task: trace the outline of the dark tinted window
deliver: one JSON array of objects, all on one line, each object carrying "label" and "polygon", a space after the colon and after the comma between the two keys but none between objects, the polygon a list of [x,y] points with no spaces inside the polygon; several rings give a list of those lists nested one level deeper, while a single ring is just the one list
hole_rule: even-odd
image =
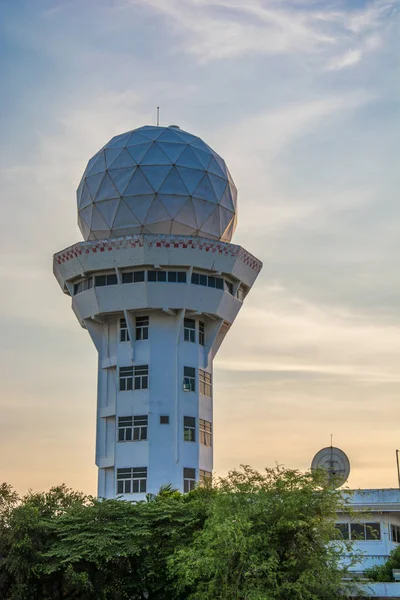
[{"label": "dark tinted window", "polygon": [[172,272],[168,272],[168,282],[177,282],[177,272],[176,272],[170,271]]},{"label": "dark tinted window", "polygon": [[380,540],[381,536],[380,525],[380,523],[367,523],[365,524],[366,528],[366,539],[369,540]]},{"label": "dark tinted window", "polygon": [[199,284],[199,274],[197,273],[192,273],[192,275],[191,280],[192,284]]},{"label": "dark tinted window", "polygon": [[167,273],[164,271],[158,271],[157,274],[157,281],[161,282],[165,282],[166,281],[166,277]]},{"label": "dark tinted window", "polygon": [[136,282],[144,282],[145,280],[145,271],[137,271],[133,273],[133,281]]},{"label": "dark tinted window", "polygon": [[207,286],[207,276],[205,275],[199,275],[199,283],[200,285]]},{"label": "dark tinted window", "polygon": [[216,286],[216,278],[212,276],[208,276],[208,287],[211,287],[215,288]]},{"label": "dark tinted window", "polygon": [[122,283],[132,283],[133,281],[133,274],[132,272],[122,273]]},{"label": "dark tinted window", "polygon": [[117,275],[115,274],[109,274],[106,276],[107,280],[107,285],[116,285],[117,283]]},{"label": "dark tinted window", "polygon": [[169,424],[169,416],[167,415],[161,415],[160,418],[160,424]]},{"label": "dark tinted window", "polygon": [[97,275],[95,278],[95,285],[96,287],[105,286],[106,284],[106,276],[104,275]]},{"label": "dark tinted window", "polygon": [[223,279],[221,278],[216,278],[216,288],[221,289],[223,289]]},{"label": "dark tinted window", "polygon": [[177,273],[177,282],[182,283],[186,283],[186,272],[185,272],[182,271]]},{"label": "dark tinted window", "polygon": [[365,538],[365,531],[364,524],[362,523],[351,523],[350,525],[351,537],[352,540],[364,540]]},{"label": "dark tinted window", "polygon": [[148,281],[151,282],[155,282],[157,279],[157,272],[153,270],[152,271],[148,271]]}]

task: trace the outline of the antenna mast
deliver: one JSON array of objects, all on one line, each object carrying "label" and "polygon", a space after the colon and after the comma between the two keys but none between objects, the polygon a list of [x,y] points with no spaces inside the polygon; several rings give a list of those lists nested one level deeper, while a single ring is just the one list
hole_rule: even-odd
[{"label": "antenna mast", "polygon": [[158,105],[157,107],[157,125],[158,127],[160,123],[159,118],[159,112],[160,110]]}]

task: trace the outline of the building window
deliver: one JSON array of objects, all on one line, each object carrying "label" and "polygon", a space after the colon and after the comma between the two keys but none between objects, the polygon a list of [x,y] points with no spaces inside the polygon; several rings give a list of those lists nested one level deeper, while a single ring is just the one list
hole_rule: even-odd
[{"label": "building window", "polygon": [[199,390],[201,394],[211,397],[212,393],[212,379],[211,374],[210,374],[203,370],[199,369]]},{"label": "building window", "polygon": [[145,340],[149,339],[148,338],[149,321],[149,317],[148,316],[144,316],[142,317],[136,317],[136,341]]},{"label": "building window", "polygon": [[119,387],[120,391],[129,391],[133,389],[133,367],[120,367],[119,370]]},{"label": "building window", "polygon": [[237,297],[242,303],[245,297],[245,291],[243,286],[239,286],[238,290],[237,291]]},{"label": "building window", "polygon": [[90,277],[88,278],[83,280],[79,282],[74,284],[73,290],[73,294],[75,295],[83,291],[85,291],[92,288],[93,286],[93,279],[94,278]]},{"label": "building window", "polygon": [[146,414],[141,416],[119,417],[118,422],[118,442],[133,441],[140,441],[147,440],[148,417]]},{"label": "building window", "polygon": [[212,423],[203,419],[199,419],[199,439],[200,443],[206,446],[212,446]]},{"label": "building window", "polygon": [[230,282],[225,280],[224,283],[224,287],[225,291],[226,291],[231,295],[233,295],[233,284]]},{"label": "building window", "polygon": [[199,470],[199,484],[202,485],[210,484],[212,480],[212,472],[200,469]]},{"label": "building window", "polygon": [[149,381],[148,372],[148,365],[134,366],[134,390],[143,389],[147,389]]},{"label": "building window", "polygon": [[122,284],[129,283],[144,282],[145,280],[145,271],[143,270],[144,271],[140,271],[126,272],[122,273]]},{"label": "building window", "polygon": [[117,469],[117,494],[146,493],[147,481],[147,467],[137,467],[135,468],[125,468]]},{"label": "building window", "polygon": [[337,523],[335,526],[338,532],[338,539],[358,541],[377,541],[381,539],[381,528],[379,522],[367,522],[363,523]]},{"label": "building window", "polygon": [[187,493],[191,491],[195,488],[196,482],[196,470],[192,468],[184,468],[183,471],[184,493]]},{"label": "building window", "polygon": [[160,424],[169,424],[170,420],[169,422],[169,415],[161,415],[160,418]]},{"label": "building window", "polygon": [[186,271],[174,271],[152,270],[148,270],[148,282],[158,282],[181,283],[186,283],[187,279],[186,278]]},{"label": "building window", "polygon": [[115,273],[111,273],[113,274],[100,275],[96,275],[95,278],[95,286],[98,287],[113,285],[115,285],[118,283],[117,276]]},{"label": "building window", "polygon": [[127,325],[125,318],[120,318],[120,342],[128,342],[130,338],[129,337],[129,333]]},{"label": "building window", "polygon": [[203,346],[205,345],[205,326],[204,322],[199,321],[199,344]]},{"label": "building window", "polygon": [[195,368],[189,367],[184,367],[184,379],[183,388],[186,392],[187,391],[195,392],[196,388],[195,381],[196,375]]},{"label": "building window", "polygon": [[195,442],[196,440],[196,419],[193,417],[184,416],[184,441],[189,442]]},{"label": "building window", "polygon": [[191,319],[184,319],[184,340],[186,341],[195,343],[196,339],[196,324],[195,320]]},{"label": "building window", "polygon": [[391,541],[395,543],[400,543],[400,526],[391,524]]},{"label": "building window", "polygon": [[192,273],[192,277],[191,280],[192,284],[205,286],[220,289],[224,289],[224,281],[221,277],[210,276],[202,274],[196,273]]}]

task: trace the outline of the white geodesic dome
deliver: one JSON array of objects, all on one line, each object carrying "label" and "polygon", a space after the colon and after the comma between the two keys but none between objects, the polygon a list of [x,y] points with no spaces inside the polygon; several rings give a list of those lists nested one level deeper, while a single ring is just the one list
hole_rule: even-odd
[{"label": "white geodesic dome", "polygon": [[206,237],[230,242],[236,225],[237,190],[224,160],[199,138],[176,127],[145,126],[114,137],[90,159],[77,190],[78,212],[78,223],[85,240],[90,240],[142,233],[187,235]]}]

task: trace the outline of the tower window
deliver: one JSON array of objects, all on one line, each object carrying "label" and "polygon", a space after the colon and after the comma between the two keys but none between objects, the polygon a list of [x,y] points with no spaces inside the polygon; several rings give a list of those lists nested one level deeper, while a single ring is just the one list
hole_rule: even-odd
[{"label": "tower window", "polygon": [[201,394],[211,397],[212,393],[212,375],[203,370],[199,369],[199,390]]},{"label": "tower window", "polygon": [[141,271],[135,271],[123,272],[122,275],[122,284],[129,283],[144,282],[145,280],[145,271],[143,270]]},{"label": "tower window", "polygon": [[119,370],[119,387],[120,391],[129,391],[133,389],[133,367],[120,367]]},{"label": "tower window", "polygon": [[130,338],[129,337],[129,333],[127,325],[125,318],[120,318],[120,342],[128,342]]},{"label": "tower window", "polygon": [[203,346],[205,345],[205,326],[204,322],[199,321],[199,344]]},{"label": "tower window", "polygon": [[189,442],[195,442],[196,440],[196,419],[193,417],[184,416],[184,441]]},{"label": "tower window", "polygon": [[144,282],[145,280],[145,271],[135,271],[133,274],[133,281],[134,283],[139,282]]},{"label": "tower window", "polygon": [[230,282],[225,280],[224,282],[225,290],[226,291],[230,294],[233,295],[233,284]]},{"label": "tower window", "polygon": [[160,424],[169,424],[170,420],[169,419],[169,415],[161,415],[160,418]]},{"label": "tower window", "polygon": [[142,416],[119,417],[118,422],[118,442],[133,441],[140,441],[147,440],[148,419],[148,415],[140,415]]},{"label": "tower window", "polygon": [[147,483],[147,467],[137,467],[135,468],[125,468],[117,469],[117,494],[146,493]]},{"label": "tower window", "polygon": [[199,470],[199,483],[200,485],[204,485],[210,483],[212,480],[212,473],[213,472],[200,469]]},{"label": "tower window", "polygon": [[148,365],[134,366],[134,390],[143,389],[147,389],[149,381],[148,372]]},{"label": "tower window", "polygon": [[196,331],[196,324],[195,320],[191,319],[184,319],[184,340],[186,341],[195,343]]},{"label": "tower window", "polygon": [[199,439],[200,443],[206,446],[212,446],[212,423],[203,419],[199,419]]},{"label": "tower window", "polygon": [[136,341],[145,340],[149,339],[148,338],[149,321],[149,317],[148,316],[144,316],[142,317],[136,317]]},{"label": "tower window", "polygon": [[195,383],[196,373],[195,368],[191,367],[184,367],[184,377],[183,388],[186,392],[187,391],[195,392],[196,387]]},{"label": "tower window", "polygon": [[193,468],[185,468],[184,467],[183,472],[184,493],[187,493],[191,491],[195,488],[196,482],[196,470]]}]

